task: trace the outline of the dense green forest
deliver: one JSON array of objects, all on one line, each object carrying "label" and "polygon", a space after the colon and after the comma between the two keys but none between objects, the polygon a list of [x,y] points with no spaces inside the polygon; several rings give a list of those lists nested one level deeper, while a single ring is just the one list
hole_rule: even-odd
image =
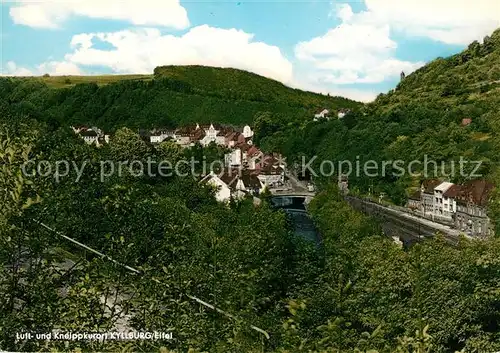
[{"label": "dense green forest", "polygon": [[[331,121],[306,122],[292,127],[286,120],[272,114],[261,114],[256,120],[257,140],[265,149],[281,151],[288,157],[289,162],[300,162],[304,155],[308,161],[312,156],[317,156],[316,170],[321,161],[326,160],[355,162],[358,156],[361,163],[369,160],[380,161],[403,160],[406,164],[415,160],[423,161],[424,156],[436,162],[439,169],[437,175],[427,175],[427,178],[450,175],[452,161],[458,163],[461,155],[467,161],[481,161],[481,168],[474,174],[481,174],[499,184],[497,169],[500,143],[500,34],[498,29],[482,43],[474,42],[464,51],[448,58],[439,58],[404,78],[395,89],[385,94],[380,94],[375,101],[339,120]],[[410,188],[418,186],[423,177],[413,176],[394,177],[389,169],[385,176],[371,177],[351,175],[348,184],[362,192],[385,192],[396,204],[404,204]],[[462,182],[466,177],[456,174],[449,178],[454,182]],[[471,124],[462,126],[463,119],[471,119]],[[422,166],[415,165],[415,174],[422,171]],[[472,172],[472,162],[465,170]],[[444,174],[440,168],[443,163]]]},{"label": "dense green forest", "polygon": [[[383,236],[377,222],[352,210],[335,188],[328,185],[311,203],[308,209],[323,239],[320,247],[295,236],[285,214],[270,207],[265,199],[256,207],[251,199],[225,206],[216,202],[212,190],[202,187],[193,177],[163,177],[137,174],[130,171],[111,175],[100,181],[101,161],[195,158],[199,160],[220,158],[221,151],[214,147],[183,150],[167,140],[156,149],[147,145],[131,129],[121,128],[109,145],[99,148],[87,144],[66,127],[56,128],[27,118],[3,114],[0,126],[0,203],[0,260],[2,264],[0,272],[0,348],[10,351],[80,351],[247,352],[488,352],[500,350],[499,239],[471,243],[463,238],[458,247],[452,248],[439,238],[404,250]],[[117,330],[125,312],[131,328],[140,331],[172,332],[173,340],[92,341],[16,340],[16,332],[101,332]],[[65,159],[86,167],[80,177],[76,170],[58,179],[42,168],[40,173],[33,166],[43,160],[53,164]],[[61,235],[66,235],[105,254],[118,263],[113,263],[69,242]],[[223,313],[204,307],[194,297],[217,306]],[[21,170],[26,160],[34,161],[25,173]],[[137,269],[139,273],[130,272],[123,265]]]},{"label": "dense green forest", "polygon": [[271,112],[285,117],[290,121],[307,119],[323,108],[336,109],[361,107],[360,103],[339,97],[330,97],[289,88],[278,82],[242,70],[191,66],[156,67],[154,77],[123,77],[117,81],[110,79],[110,76],[95,76],[95,82],[91,82],[91,77],[42,78],[0,78],[0,99],[15,109],[18,114],[27,114],[41,121],[65,126],[76,124],[95,125],[106,131],[114,131],[121,127],[138,128],[175,127],[189,123],[204,123],[215,122],[237,125],[252,124],[257,113],[264,112]]}]

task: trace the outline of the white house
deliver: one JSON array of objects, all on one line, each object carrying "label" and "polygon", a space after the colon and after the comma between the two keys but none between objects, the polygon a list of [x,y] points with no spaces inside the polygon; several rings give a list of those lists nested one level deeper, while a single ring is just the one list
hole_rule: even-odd
[{"label": "white house", "polygon": [[443,182],[434,188],[434,195],[433,212],[435,215],[451,219],[452,215],[456,210],[456,205],[453,199],[445,195],[447,190],[455,184],[448,182]]},{"label": "white house", "polygon": [[229,153],[225,155],[225,162],[226,166],[231,167],[238,167],[242,165],[243,161],[242,150],[238,148],[233,150]]},{"label": "white house", "polygon": [[157,144],[162,142],[168,138],[175,138],[175,131],[167,130],[153,130],[151,133],[150,138],[150,142],[153,144]]},{"label": "white house", "polygon": [[197,124],[195,128],[195,126],[185,126],[176,130],[174,136],[173,136],[176,143],[182,147],[187,147],[190,145],[191,141],[191,137],[193,137],[195,133],[195,132],[199,127]]},{"label": "white house", "polygon": [[217,201],[222,202],[227,202],[232,198],[238,200],[242,199],[247,195],[253,195],[258,194],[263,187],[263,185],[259,180],[255,174],[252,174],[247,171],[243,171],[226,171],[222,174],[217,175],[213,171],[202,179],[201,182],[216,187],[217,191],[215,196]]},{"label": "white house", "polygon": [[71,126],[71,127],[75,134],[79,134],[84,131],[88,130],[88,127],[84,126]]},{"label": "white house", "polygon": [[254,133],[250,127],[251,126],[246,125],[245,127],[244,125],[243,131],[243,135],[246,139],[249,138],[253,137]]},{"label": "white house", "polygon": [[99,135],[98,134],[96,131],[92,130],[88,129],[90,130],[82,131],[80,134],[80,135],[84,140],[86,143],[91,144],[98,144]]},{"label": "white house", "polygon": [[[218,130],[212,123],[208,128],[204,128],[205,135],[200,141],[201,145],[206,146],[213,142],[219,145],[225,145],[225,136],[222,134],[220,134],[221,130],[220,127]],[[197,128],[199,128],[198,125]]]},{"label": "white house", "polygon": [[231,197],[231,190],[228,184],[224,181],[216,174],[212,170],[212,172],[203,178],[201,182],[212,186],[216,188],[216,192],[215,197],[218,202],[228,202]]},{"label": "white house", "polygon": [[263,163],[265,157],[261,152],[257,154],[253,154],[252,156],[247,156],[247,167],[250,169],[258,169]]},{"label": "white house", "polygon": [[434,214],[434,188],[441,184],[441,181],[434,179],[424,180],[421,186],[421,201],[422,213],[425,215],[430,215]]},{"label": "white house", "polygon": [[340,109],[337,113],[337,117],[340,119],[344,118],[350,111],[349,109]]},{"label": "white house", "polygon": [[275,187],[280,186],[284,184],[284,170],[282,167],[275,165],[267,165],[259,171],[258,179],[263,185],[271,187]]},{"label": "white house", "polygon": [[150,137],[150,142],[153,144],[158,144],[162,142],[165,138],[161,133],[152,133]]},{"label": "white house", "polygon": [[324,118],[328,119],[329,111],[330,110],[324,109],[319,113],[314,115],[314,121],[319,121],[317,120],[322,119]]}]

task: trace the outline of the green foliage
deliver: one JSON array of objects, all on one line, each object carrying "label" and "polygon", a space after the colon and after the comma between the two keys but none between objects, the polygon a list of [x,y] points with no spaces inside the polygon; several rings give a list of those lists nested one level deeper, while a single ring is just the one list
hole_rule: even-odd
[{"label": "green foliage", "polygon": [[[99,166],[101,160],[119,161],[124,158],[185,157],[185,153],[167,142],[156,149],[148,148],[132,130],[121,129],[109,146],[102,148],[87,145],[66,127],[47,133],[48,127],[6,117],[13,124],[3,127],[1,155],[3,159],[0,190],[13,191],[1,194],[4,205],[1,215],[0,230],[2,268],[0,282],[2,287],[0,345],[11,350],[154,351],[164,349],[228,352],[395,352],[445,352],[459,350],[478,352],[498,349],[499,295],[499,243],[495,240],[478,243],[463,240],[458,248],[450,248],[440,239],[404,251],[382,236],[377,223],[349,208],[335,188],[327,187],[312,200],[308,210],[320,232],[321,247],[293,236],[285,214],[271,209],[266,201],[256,208],[250,201],[228,207],[217,203],[210,191],[191,178],[136,177],[112,175],[101,182]],[[14,341],[15,333],[32,330],[109,331],[123,324],[124,314],[128,316],[130,329],[146,331],[173,331],[174,340],[115,342]],[[87,166],[77,183],[75,172],[57,182],[51,175],[32,177],[19,174],[20,163],[26,159],[56,161],[66,157],[78,163],[87,162]],[[139,269],[138,275],[71,244],[32,220],[39,220],[60,232],[99,250],[117,261]],[[223,152],[214,147],[190,151],[203,160]],[[233,319],[200,305],[193,297],[206,301],[233,315]],[[269,340],[251,328],[250,324],[266,330],[270,336]]]}]

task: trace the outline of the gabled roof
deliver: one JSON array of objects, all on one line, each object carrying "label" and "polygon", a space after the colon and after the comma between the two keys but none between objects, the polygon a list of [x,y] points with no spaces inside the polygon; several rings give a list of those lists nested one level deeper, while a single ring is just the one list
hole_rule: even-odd
[{"label": "gabled roof", "polygon": [[261,183],[256,175],[252,173],[248,172],[243,172],[240,178],[243,182],[246,188],[259,188],[261,187]]},{"label": "gabled roof", "polygon": [[471,124],[472,123],[472,119],[470,118],[465,118],[461,120],[463,121],[462,122],[461,125],[463,126],[467,126]]},{"label": "gabled roof", "polygon": [[280,167],[275,165],[269,164],[265,165],[260,169],[260,174],[263,175],[280,175],[284,173],[284,172],[283,168]]},{"label": "gabled roof", "polygon": [[215,124],[211,123],[209,124],[202,124],[198,126],[201,128],[207,130],[211,127],[212,127],[216,130],[222,130],[223,128],[224,127],[220,124]]},{"label": "gabled roof", "polygon": [[238,132],[233,131],[225,135],[226,139],[229,141],[238,141],[239,137],[242,134]]},{"label": "gabled roof", "polygon": [[453,184],[454,183],[447,182],[443,182],[434,188],[434,190],[443,192],[443,193],[449,189]]},{"label": "gabled roof", "polygon": [[97,137],[98,135],[96,131],[92,130],[84,130],[86,131],[82,131],[80,134],[83,136],[93,137]]},{"label": "gabled roof", "polygon": [[224,126],[220,126],[219,129],[216,128],[216,130],[218,130],[217,136],[226,136],[235,131],[230,127]]},{"label": "gabled roof", "polygon": [[187,125],[177,129],[175,133],[180,136],[184,136],[184,137],[188,136],[192,136],[197,129],[196,130],[196,125]]},{"label": "gabled roof", "polygon": [[156,128],[151,131],[151,135],[155,136],[159,136],[163,134],[174,134],[176,130],[164,128]]},{"label": "gabled roof", "polygon": [[200,129],[197,129],[199,130],[195,130],[192,134],[191,137],[193,141],[198,141],[202,140],[205,136],[206,134],[204,130]]},{"label": "gabled roof", "polygon": [[456,198],[462,186],[454,184],[444,192],[443,196],[451,198]]},{"label": "gabled roof", "polygon": [[206,182],[212,178],[216,177],[219,179],[231,189],[235,190],[239,181],[241,180],[246,188],[259,188],[262,186],[256,174],[249,170],[242,170],[235,169],[231,170],[226,170],[218,174],[212,173],[203,178],[201,182]]},{"label": "gabled roof", "polygon": [[257,156],[262,153],[257,147],[253,146],[252,146],[248,149],[247,154],[250,157]]},{"label": "gabled roof", "polygon": [[239,177],[238,172],[236,171],[224,171],[223,174],[219,174],[218,176],[226,185],[232,189],[236,187]]},{"label": "gabled roof", "polygon": [[251,146],[245,143],[240,143],[238,144],[234,147],[240,149],[244,152],[248,151],[251,147]]},{"label": "gabled roof", "polygon": [[490,194],[494,187],[493,184],[483,179],[484,180],[475,180],[469,181],[460,187],[456,197],[456,202],[463,204],[471,203],[480,206],[486,206],[489,199]]}]

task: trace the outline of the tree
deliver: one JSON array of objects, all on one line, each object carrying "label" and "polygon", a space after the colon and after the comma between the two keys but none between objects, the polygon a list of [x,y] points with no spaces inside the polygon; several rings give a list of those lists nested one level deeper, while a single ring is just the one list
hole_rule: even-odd
[{"label": "tree", "polygon": [[117,130],[110,144],[110,149],[111,155],[115,160],[120,161],[130,161],[142,159],[147,156],[149,149],[145,142],[141,138],[138,134],[127,128],[122,128]]}]

